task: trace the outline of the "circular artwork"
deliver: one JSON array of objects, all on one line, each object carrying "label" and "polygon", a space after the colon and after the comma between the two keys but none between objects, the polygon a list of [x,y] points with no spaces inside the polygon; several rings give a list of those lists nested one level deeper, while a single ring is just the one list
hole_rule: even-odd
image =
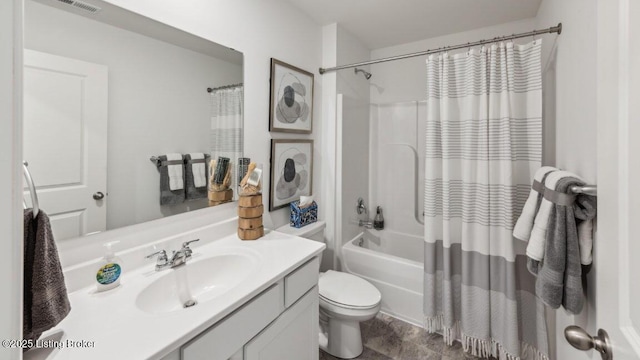
[{"label": "circular artwork", "polygon": [[294,74],[287,73],[282,76],[277,93],[276,119],[281,123],[290,124],[299,121],[307,122],[309,118],[309,106],[307,103],[307,92],[306,88]]},{"label": "circular artwork", "polygon": [[302,153],[299,149],[293,147],[281,152],[278,163],[282,166],[279,170],[276,184],[275,193],[277,199],[282,200],[290,198],[295,196],[298,190],[304,191],[308,184],[309,173],[306,168],[308,160],[306,154]]}]

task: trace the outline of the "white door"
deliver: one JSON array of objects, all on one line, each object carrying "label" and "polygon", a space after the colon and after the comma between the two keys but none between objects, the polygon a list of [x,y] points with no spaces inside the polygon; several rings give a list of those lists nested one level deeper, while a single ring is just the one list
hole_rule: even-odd
[{"label": "white door", "polygon": [[[106,229],[107,137],[107,66],[100,65],[25,49],[24,56],[24,158],[33,177],[37,190],[40,208],[50,216],[54,235],[57,241]],[[29,192],[26,188],[25,198],[29,198]]]},{"label": "white door", "polygon": [[[640,359],[640,238],[638,225],[640,221],[640,156],[640,47],[640,2],[635,0],[598,0],[598,36],[596,40],[598,61],[598,210],[597,235],[594,252],[594,266],[596,273],[596,327],[608,332],[612,348],[613,359],[618,360]],[[576,350],[575,359],[600,359],[600,354],[593,351],[582,354]]]}]

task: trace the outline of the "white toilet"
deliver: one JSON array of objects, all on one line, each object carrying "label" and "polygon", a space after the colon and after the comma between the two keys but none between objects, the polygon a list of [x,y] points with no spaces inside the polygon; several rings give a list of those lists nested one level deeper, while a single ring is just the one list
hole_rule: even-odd
[{"label": "white toilet", "polygon": [[[319,341],[321,349],[336,357],[347,359],[355,358],[361,354],[363,350],[362,339],[360,329],[360,322],[372,319],[379,312],[381,300],[381,294],[377,288],[365,280],[352,274],[330,270],[320,273],[319,280],[320,328]],[[326,224],[322,220],[299,229],[286,225],[277,229],[277,231],[317,241],[324,242],[324,231]],[[321,270],[325,270],[325,266],[321,265]]]}]

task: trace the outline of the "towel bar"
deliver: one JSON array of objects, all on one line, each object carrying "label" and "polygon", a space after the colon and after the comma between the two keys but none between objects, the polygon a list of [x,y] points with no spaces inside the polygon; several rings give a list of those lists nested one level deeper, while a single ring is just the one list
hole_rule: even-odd
[{"label": "towel bar", "polygon": [[[39,204],[36,190],[34,182],[29,170],[28,169],[28,163],[25,161],[23,161],[23,170],[25,179],[31,195],[31,199],[33,211],[33,218],[37,217],[39,210]],[[23,197],[23,204],[26,208],[26,203]]]},{"label": "towel bar", "polygon": [[572,193],[577,194],[582,194],[594,196],[597,196],[597,186],[595,185],[585,185],[583,186],[572,186],[571,189],[570,189]]},{"label": "towel bar", "polygon": [[171,165],[177,165],[184,164],[184,160],[169,160],[171,161],[164,160],[164,161],[159,158],[160,157],[154,156],[150,156],[150,161],[154,163],[157,167]]}]

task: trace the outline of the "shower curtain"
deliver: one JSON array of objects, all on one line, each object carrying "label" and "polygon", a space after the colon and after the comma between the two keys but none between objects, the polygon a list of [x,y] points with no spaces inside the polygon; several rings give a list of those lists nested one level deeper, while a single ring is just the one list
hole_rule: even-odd
[{"label": "shower curtain", "polygon": [[484,357],[493,356],[502,359],[548,359],[548,343],[543,305],[535,296],[534,279],[526,269],[525,244],[512,237],[512,230],[527,197],[533,173],[541,164],[542,109],[541,64],[541,40],[525,45],[518,45],[508,42],[451,56],[445,53],[427,59],[427,85],[428,89],[424,203],[425,221],[424,303],[425,327],[429,332],[442,331],[446,343],[451,345],[455,339],[461,340],[464,350],[476,356]]},{"label": "shower curtain", "polygon": [[[233,169],[236,169],[238,158],[243,156],[243,86],[236,86],[236,87],[214,90],[210,93],[211,99],[211,126],[210,139],[211,159],[217,159],[219,156],[228,157],[233,165]],[[237,185],[237,181],[236,176],[231,176],[231,188],[235,189]]]}]

